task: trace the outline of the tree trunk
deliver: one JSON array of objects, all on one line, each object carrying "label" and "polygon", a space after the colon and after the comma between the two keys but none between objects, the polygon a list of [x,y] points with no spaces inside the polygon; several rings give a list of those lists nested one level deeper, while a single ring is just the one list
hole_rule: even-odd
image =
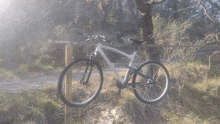
[{"label": "tree trunk", "polygon": [[117,17],[118,20],[117,25],[117,29],[122,29],[120,28],[124,26],[122,24],[123,22],[122,23],[123,19],[123,13],[122,15],[123,11],[122,13],[123,9],[122,1],[120,0],[118,0],[118,7],[119,5],[118,14],[118,19]]},{"label": "tree trunk", "polygon": [[[153,36],[153,24],[151,12],[151,4],[155,2],[154,0],[149,0],[147,4],[144,3],[143,0],[135,0],[139,10],[142,14],[142,33],[141,31],[142,40],[146,40],[148,44],[155,44],[155,42]],[[160,57],[161,49],[163,48],[153,47],[147,47],[146,46],[145,51],[147,55],[147,59],[150,60],[160,61]],[[153,73],[159,70],[154,66],[152,66],[144,68],[143,73],[143,74],[147,75],[152,78],[155,76],[152,76],[156,73]],[[160,1],[158,2],[165,1],[166,0],[157,0],[157,2]],[[146,105],[145,112],[148,108],[148,105]],[[144,79],[139,79],[142,80],[146,80]]]},{"label": "tree trunk", "polygon": [[102,6],[103,11],[104,9],[104,16],[102,20],[102,30],[105,30],[106,28],[107,20],[109,13],[111,9],[113,0],[109,0],[107,3],[105,0],[101,0]]},{"label": "tree trunk", "polygon": [[[148,41],[147,42],[147,44],[155,44],[155,42],[153,36],[153,25],[151,11],[151,4],[149,3],[144,3],[143,0],[136,0],[136,3],[140,12],[142,13],[142,33],[141,31],[142,40]],[[145,51],[147,55],[147,59],[150,60],[160,61],[160,57],[161,49],[163,48],[151,47],[146,47]]]}]

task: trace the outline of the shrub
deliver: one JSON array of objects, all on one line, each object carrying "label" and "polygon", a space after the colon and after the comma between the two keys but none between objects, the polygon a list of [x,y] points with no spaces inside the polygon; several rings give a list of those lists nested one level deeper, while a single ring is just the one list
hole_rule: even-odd
[{"label": "shrub", "polygon": [[29,69],[28,65],[22,64],[21,64],[18,69],[18,72],[16,73],[23,74],[28,74],[26,73],[30,70]]}]

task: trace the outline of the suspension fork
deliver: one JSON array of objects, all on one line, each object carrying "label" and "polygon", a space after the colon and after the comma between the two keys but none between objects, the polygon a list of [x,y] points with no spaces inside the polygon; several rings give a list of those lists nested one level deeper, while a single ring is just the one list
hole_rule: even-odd
[{"label": "suspension fork", "polygon": [[88,84],[88,82],[90,78],[93,68],[93,67],[92,65],[89,71],[89,73],[85,82],[84,81],[84,80],[86,76],[87,71],[89,67],[89,65],[87,65],[87,66],[84,73],[82,78],[80,82],[81,83],[84,85]]},{"label": "suspension fork", "polygon": [[[94,65],[93,62],[96,56],[93,52],[90,56],[90,60],[86,63],[87,65],[87,66],[84,73],[82,78],[80,82],[81,83],[84,85],[88,84],[88,82],[90,78],[93,68]],[[87,71],[90,65],[91,65],[91,67],[89,73],[85,82],[84,81]]]}]

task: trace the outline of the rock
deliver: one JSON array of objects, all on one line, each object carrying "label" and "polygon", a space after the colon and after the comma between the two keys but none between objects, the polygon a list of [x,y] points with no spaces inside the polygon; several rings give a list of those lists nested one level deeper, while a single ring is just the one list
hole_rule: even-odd
[{"label": "rock", "polygon": [[103,116],[99,117],[99,122],[98,120],[97,124],[116,124],[116,121],[119,117],[119,110],[117,107],[111,110],[106,110],[101,112],[102,115]]}]

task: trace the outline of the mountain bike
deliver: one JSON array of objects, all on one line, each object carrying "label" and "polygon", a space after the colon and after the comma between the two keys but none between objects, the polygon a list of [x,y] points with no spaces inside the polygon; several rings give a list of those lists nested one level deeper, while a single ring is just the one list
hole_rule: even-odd
[{"label": "mountain bike", "polygon": [[[132,88],[135,95],[137,99],[144,103],[151,104],[156,103],[162,100],[166,95],[168,91],[169,86],[170,78],[169,74],[165,66],[159,62],[155,61],[148,61],[141,64],[137,68],[133,67],[133,63],[139,49],[139,48],[145,41],[136,40],[134,39],[130,39],[133,43],[134,48],[133,54],[130,55],[122,51],[112,47],[98,43],[94,52],[87,58],[78,59],[73,61],[65,67],[60,75],[58,83],[58,89],[59,95],[61,99],[66,105],[71,107],[76,108],[84,107],[88,105],[98,97],[102,88],[103,84],[103,72],[100,66],[96,60],[97,56],[101,55],[114,73],[117,75],[118,79],[116,82],[118,89],[117,94],[121,94],[121,89],[127,88]],[[121,76],[118,71],[114,66],[114,65],[104,53],[103,49],[106,49],[116,53],[122,55],[128,59],[130,63],[126,67],[126,72],[124,76]],[[70,95],[67,99],[65,92],[65,77],[70,75],[71,79],[71,88]],[[132,78],[132,81],[128,81]]]}]

